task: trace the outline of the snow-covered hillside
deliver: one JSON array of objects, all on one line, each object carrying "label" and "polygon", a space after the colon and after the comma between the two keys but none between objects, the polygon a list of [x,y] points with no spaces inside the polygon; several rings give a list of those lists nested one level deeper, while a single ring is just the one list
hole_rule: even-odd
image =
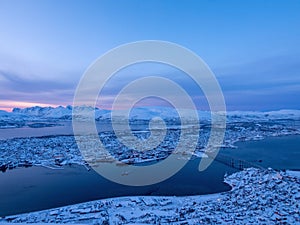
[{"label": "snow-covered hillside", "polygon": [[[55,107],[44,107],[34,106],[36,107],[31,107],[22,109],[18,108],[14,108],[11,114],[9,115],[13,115],[21,117],[23,116],[28,117],[35,119],[40,118],[46,118],[67,119],[71,119],[72,117],[72,110],[73,110],[72,106],[65,106],[67,107],[60,106],[53,108]],[[103,110],[98,108],[95,108],[95,113],[96,118],[97,118],[103,114],[104,114],[110,111],[106,110]],[[78,110],[83,111],[81,110],[89,111],[93,111],[94,109],[91,107],[77,107],[74,109]]]},{"label": "snow-covered hillside", "polygon": [[[24,125],[29,121],[52,121],[71,120],[73,110],[72,106],[44,107],[36,106],[22,109],[18,108],[14,108],[12,112],[0,111],[0,128],[16,127],[20,127]],[[245,122],[249,121],[253,122],[258,121],[263,121],[288,119],[293,120],[300,120],[300,110],[280,110],[278,111],[263,112],[253,111],[231,111],[227,112],[227,122]],[[179,115],[175,108],[157,106],[155,107],[145,107],[133,108],[130,113],[129,118],[132,120],[149,120],[155,117],[159,117],[165,120],[174,120],[179,119]],[[111,111],[97,108],[95,108],[95,116],[96,120],[109,120],[111,117]],[[201,122],[205,121],[209,121],[211,116],[209,111],[198,111],[198,115]],[[191,110],[187,109],[181,110],[182,114],[181,119],[191,119]],[[76,107],[75,110],[82,112],[89,112],[94,111],[94,108],[83,106],[81,107]],[[125,111],[120,110],[118,114],[124,115]]]},{"label": "snow-covered hillside", "polygon": [[299,212],[300,186],[300,180],[295,176],[288,173],[275,171],[271,169],[265,170],[261,170],[250,168],[225,178],[225,182],[231,185],[234,188],[228,192],[217,194],[200,196],[168,197],[142,196],[114,198],[94,201],[47,210],[22,214],[0,218],[0,222],[21,223],[71,223],[94,224],[300,224]]},{"label": "snow-covered hillside", "polygon": [[[22,109],[18,108],[14,108],[12,112],[7,112],[0,109],[0,119],[7,117],[13,117],[36,118],[66,118],[71,117],[72,113],[72,106],[45,107],[36,106]],[[242,120],[249,119],[253,120],[270,119],[300,119],[300,110],[281,110],[277,111],[262,112],[258,111],[227,111],[227,118],[234,121],[239,119]],[[175,118],[179,116],[177,111],[173,108],[169,107],[155,106],[156,107],[143,107],[133,108],[130,113],[130,118],[148,120],[154,117],[160,117],[164,119],[168,119]],[[104,118],[108,118],[110,115],[110,111],[102,109],[95,108],[95,117],[98,118],[101,116]],[[210,119],[210,111],[197,111],[201,119]],[[188,118],[191,113],[191,110],[187,109],[182,110],[184,118]],[[91,111],[94,109],[91,107],[87,107],[83,106],[81,107],[77,107],[74,109],[81,110]]]}]

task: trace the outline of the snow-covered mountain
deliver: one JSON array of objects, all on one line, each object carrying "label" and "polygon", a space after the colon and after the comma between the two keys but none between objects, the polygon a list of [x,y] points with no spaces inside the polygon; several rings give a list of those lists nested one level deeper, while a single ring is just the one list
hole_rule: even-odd
[{"label": "snow-covered mountain", "polygon": [[0,128],[12,128],[21,127],[25,125],[25,120],[29,117],[25,115],[21,117],[22,116],[15,115],[14,113],[10,113],[2,110],[0,110]]},{"label": "snow-covered mountain", "polygon": [[258,120],[261,121],[270,120],[287,119],[300,120],[300,110],[280,110],[276,111],[270,111],[266,112],[254,111],[229,111],[225,114],[227,114],[227,119],[230,121],[254,121]]},{"label": "snow-covered mountain", "polygon": [[[21,117],[25,117],[33,119],[71,119],[72,117],[72,110],[73,110],[72,106],[68,106],[64,107],[63,106],[53,107],[46,107],[34,106],[36,107],[31,107],[22,109],[18,108],[14,108],[11,114],[9,115],[13,115]],[[99,109],[100,108],[95,108],[95,117],[97,118],[106,113],[110,112],[109,110]],[[77,107],[74,109],[81,111],[94,111],[94,108],[90,107],[80,106],[82,107]]]},{"label": "snow-covered mountain", "polygon": [[18,115],[21,116],[23,115],[33,117],[55,118],[60,118],[64,116],[67,116],[72,114],[72,107],[70,106],[65,107],[61,106],[55,107],[57,108],[51,107],[47,107],[33,106],[35,107],[23,108],[25,109],[15,108],[13,109],[12,114]]},{"label": "snow-covered mountain", "polygon": [[[0,128],[10,127],[16,125],[15,127],[19,127],[27,121],[67,120],[72,120],[72,106],[44,107],[36,106],[22,109],[18,108],[14,108],[12,112],[7,112],[0,109]],[[278,120],[283,119],[300,120],[300,110],[280,110],[278,111],[263,112],[255,111],[231,111],[227,112],[227,122],[252,121],[250,122],[259,121]],[[155,117],[159,117],[166,120],[174,120],[179,119],[179,115],[175,108],[168,107],[157,106],[155,107],[143,107],[133,108],[128,116],[132,120],[149,120]],[[88,113],[93,112],[97,120],[109,120],[111,117],[111,111],[97,108],[90,107],[84,106],[76,106],[75,110]],[[200,121],[210,121],[210,111],[198,111]],[[191,119],[191,110],[187,109],[182,110],[182,115],[184,119]],[[121,115],[120,119],[126,112],[121,110],[116,114]]]},{"label": "snow-covered mountain", "polygon": [[[132,120],[149,120],[156,117],[159,117],[163,119],[168,120],[178,119],[179,115],[175,108],[168,107],[154,106],[152,107],[137,107],[132,109],[129,113],[129,118]],[[118,110],[114,115],[120,119],[125,118],[123,117],[128,116],[127,111],[123,110]],[[189,118],[191,114],[190,110],[182,110],[184,119],[185,118]],[[109,119],[111,115],[112,114],[109,113],[102,115],[101,119]]]}]

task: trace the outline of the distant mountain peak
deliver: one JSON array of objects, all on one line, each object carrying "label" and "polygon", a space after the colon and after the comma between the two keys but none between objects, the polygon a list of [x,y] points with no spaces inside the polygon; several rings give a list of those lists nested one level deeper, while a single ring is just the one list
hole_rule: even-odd
[{"label": "distant mountain peak", "polygon": [[[26,118],[28,119],[33,118],[31,119],[40,118],[45,119],[49,118],[58,119],[72,119],[72,114],[74,109],[82,112],[87,111],[85,112],[95,111],[95,118],[107,119],[111,117],[111,111],[104,109],[94,108],[91,106],[74,106],[76,107],[70,105],[66,106],[60,106],[54,107],[48,106],[46,107],[36,106],[20,109],[22,108],[14,108],[10,113],[4,111],[0,113],[0,120],[4,115],[6,118],[10,116],[14,118],[20,117],[22,119]],[[281,118],[285,119],[287,118],[296,119],[300,119],[300,110],[293,110],[283,109],[285,110],[271,111],[267,112],[253,111],[227,111],[227,119],[231,121],[242,120],[276,119]],[[131,119],[144,120],[149,120],[155,117],[160,117],[164,119],[170,119],[179,118],[179,113],[175,108],[162,106],[146,106],[144,107],[138,107],[131,109],[129,115]],[[202,120],[210,120],[210,111],[198,111],[199,119]],[[191,114],[191,109],[183,109],[181,110],[183,118],[188,118]],[[126,112],[126,110],[120,110],[122,116],[122,111]]]}]

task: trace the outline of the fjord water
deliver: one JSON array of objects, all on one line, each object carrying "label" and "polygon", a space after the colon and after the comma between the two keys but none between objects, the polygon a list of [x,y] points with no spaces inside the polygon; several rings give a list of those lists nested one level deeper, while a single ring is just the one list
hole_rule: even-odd
[{"label": "fjord water", "polygon": [[83,166],[68,166],[61,170],[55,170],[39,167],[21,168],[10,170],[5,173],[0,174],[0,216],[10,215],[15,214],[51,208],[100,199],[122,196],[147,195],[183,196],[186,195],[197,195],[221,192],[230,190],[230,186],[223,182],[225,173],[234,173],[236,170],[220,163],[215,161],[208,169],[203,172],[198,172],[199,159],[190,160],[184,168],[172,177],[160,183],[142,187],[133,187],[117,184],[107,180],[92,170],[88,172]]},{"label": "fjord water", "polygon": [[[53,170],[41,167],[21,168],[14,169],[0,174],[0,216],[9,215],[45,209],[94,200],[122,196],[145,195],[162,195],[177,196],[207,194],[231,190],[229,186],[223,182],[225,172],[229,174],[238,171],[230,167],[215,160],[208,169],[203,172],[198,172],[198,166],[200,159],[195,159],[188,162],[185,167],[171,178],[158,184],[142,187],[132,187],[116,184],[105,179],[92,170],[88,172],[84,167],[78,166],[68,166],[61,170]],[[222,149],[220,153],[238,159],[249,161],[264,167],[271,167],[277,169],[289,169],[300,170],[300,135],[292,135],[294,136],[269,137],[264,140],[243,142],[236,143],[238,149]]]},{"label": "fjord water", "polygon": [[226,148],[221,150],[220,153],[223,155],[232,157],[238,159],[242,159],[244,160],[266,168],[270,167],[274,169],[282,170],[286,169],[295,170],[300,170],[300,135],[288,135],[290,136],[269,137],[265,139],[261,140],[244,142],[240,142],[236,143],[237,149],[232,149]]},{"label": "fjord water", "polygon": [[[12,128],[0,129],[0,140],[5,140],[15,138],[39,137],[44,136],[48,136],[69,135],[73,135],[73,131],[72,122],[70,121],[66,121],[62,122],[52,122],[56,126],[44,127],[39,127],[35,128],[26,126],[25,127],[17,128]],[[96,127],[98,132],[112,131],[113,130],[110,122],[96,122]],[[134,130],[143,130],[147,129],[148,125],[146,124],[135,124],[130,127]],[[85,126],[84,123],[83,121],[83,126]],[[124,127],[126,127],[125,124]]]},{"label": "fjord water", "polygon": [[36,137],[46,136],[55,135],[71,135],[73,134],[72,123],[70,122],[61,122],[57,124],[58,126],[47,127],[35,128],[30,127],[12,128],[0,129],[0,140],[5,140],[15,138]]}]

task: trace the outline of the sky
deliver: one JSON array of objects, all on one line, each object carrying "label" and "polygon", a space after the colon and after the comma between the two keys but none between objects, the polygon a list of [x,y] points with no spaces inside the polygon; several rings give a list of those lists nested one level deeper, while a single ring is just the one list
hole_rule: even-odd
[{"label": "sky", "polygon": [[[126,43],[143,40],[162,40],[176,43],[189,49],[202,58],[215,74],[222,88],[228,110],[259,110],[300,109],[300,1],[295,0],[279,1],[248,0],[240,1],[197,0],[193,1],[149,0],[142,1],[136,0],[123,1],[119,0],[110,1],[106,0],[93,1],[49,0],[0,0],[0,109],[8,111],[15,107],[71,105],[76,87],[85,71],[97,58],[113,48]],[[182,74],[171,69],[168,71],[147,65],[131,73],[112,80],[101,97],[104,108],[109,108],[110,102],[121,86],[131,81],[146,69],[151,73],[159,71],[163,76],[172,78],[179,77],[176,81],[183,85],[195,100],[202,94],[191,81],[182,79]],[[196,103],[200,109],[205,108],[201,101]]]}]

